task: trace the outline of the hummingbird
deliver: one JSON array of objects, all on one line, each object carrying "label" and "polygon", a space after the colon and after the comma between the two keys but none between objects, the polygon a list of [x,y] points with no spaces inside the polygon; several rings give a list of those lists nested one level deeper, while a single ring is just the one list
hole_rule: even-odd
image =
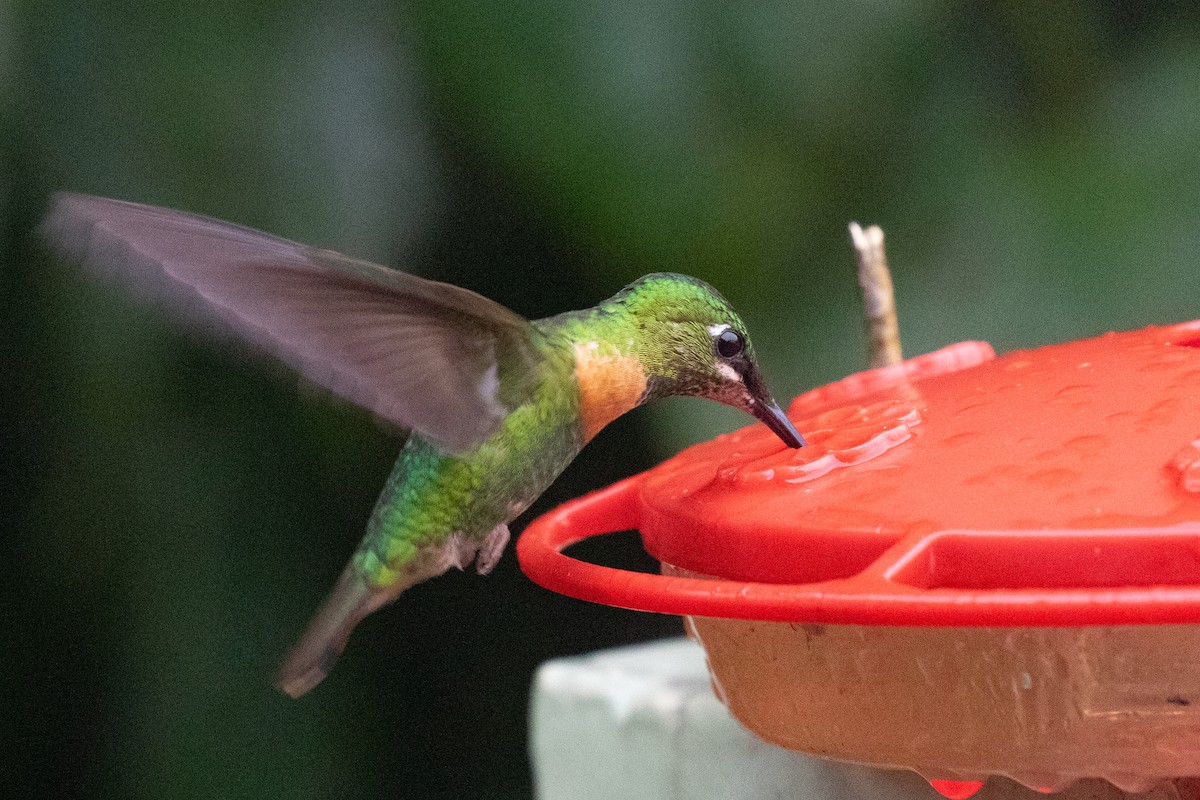
[{"label": "hummingbird", "polygon": [[474,292],[205,216],[124,201],[67,193],[57,195],[40,230],[56,253],[124,282],[132,291],[174,309],[187,319],[234,332],[325,388],[410,431],[365,529],[364,537],[303,636],[283,660],[276,681],[281,691],[298,698],[326,677],[361,619],[395,600],[405,589],[454,567],[486,574],[496,565],[509,539],[508,524],[528,507],[598,432],[617,417],[653,399],[676,395],[708,398],[753,414],[791,448],[804,446],[803,438],[770,395],[741,317],[715,289],[697,278],[671,273],[648,274],[594,307],[532,321]]}]

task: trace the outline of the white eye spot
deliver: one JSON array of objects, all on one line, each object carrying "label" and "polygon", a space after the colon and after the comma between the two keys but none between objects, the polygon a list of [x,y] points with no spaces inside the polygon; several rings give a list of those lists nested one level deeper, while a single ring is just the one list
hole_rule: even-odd
[{"label": "white eye spot", "polygon": [[718,362],[716,365],[718,371],[722,376],[731,381],[742,382],[742,377],[733,367],[726,363],[722,362]]},{"label": "white eye spot", "polygon": [[732,325],[726,324],[715,324],[713,325],[707,326],[707,330],[711,336],[716,337],[726,330],[730,329]]},{"label": "white eye spot", "polygon": [[586,344],[587,349],[593,351],[598,350],[599,345],[597,341],[591,341]]}]

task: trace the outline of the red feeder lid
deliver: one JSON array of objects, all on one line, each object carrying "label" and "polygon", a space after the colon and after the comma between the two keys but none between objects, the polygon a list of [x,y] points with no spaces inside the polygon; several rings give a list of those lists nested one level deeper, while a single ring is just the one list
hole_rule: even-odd
[{"label": "red feeder lid", "polygon": [[[799,396],[788,413],[810,445],[790,450],[760,424],[688,449],[653,470],[561,507],[531,524],[517,546],[523,568],[534,581],[564,594],[617,606],[668,613],[766,620],[873,624],[1003,626],[1200,622],[1200,322],[1122,333],[995,357],[987,343],[966,342],[887,368],[861,373]],[[638,527],[647,550],[662,562],[715,579],[640,575],[588,564],[561,554],[561,549],[590,535]]]}]

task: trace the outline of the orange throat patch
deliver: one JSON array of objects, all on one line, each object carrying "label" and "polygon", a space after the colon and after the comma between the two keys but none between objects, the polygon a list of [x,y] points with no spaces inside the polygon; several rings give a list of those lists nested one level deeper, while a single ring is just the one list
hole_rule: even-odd
[{"label": "orange throat patch", "polygon": [[607,424],[639,404],[646,390],[647,378],[640,362],[636,357],[613,351],[605,352],[595,341],[575,345],[575,372],[579,391],[581,424],[584,441],[589,441]]}]

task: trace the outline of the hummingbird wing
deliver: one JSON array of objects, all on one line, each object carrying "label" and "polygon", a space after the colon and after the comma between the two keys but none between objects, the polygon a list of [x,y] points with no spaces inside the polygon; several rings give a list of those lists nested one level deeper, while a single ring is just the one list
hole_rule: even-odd
[{"label": "hummingbird wing", "polygon": [[58,253],[121,280],[137,293],[169,305],[186,317],[219,323],[297,369],[309,379],[403,427],[410,428],[449,453],[471,449],[492,434],[509,411],[531,394],[537,369],[533,326],[513,311],[470,291],[199,215],[116,200],[65,193],[57,195],[41,231]]}]

